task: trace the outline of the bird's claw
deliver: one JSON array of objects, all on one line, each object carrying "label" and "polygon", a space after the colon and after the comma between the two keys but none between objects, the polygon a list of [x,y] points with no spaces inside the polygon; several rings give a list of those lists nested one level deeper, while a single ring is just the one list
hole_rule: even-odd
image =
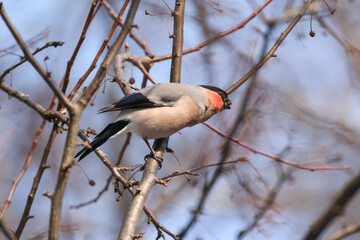
[{"label": "bird's claw", "polygon": [[159,165],[159,169],[163,168],[162,167],[163,158],[162,158],[158,156],[154,156],[154,154],[150,153],[152,154],[149,154],[145,155],[144,160],[145,161],[146,161],[150,158],[152,158],[157,161]]}]

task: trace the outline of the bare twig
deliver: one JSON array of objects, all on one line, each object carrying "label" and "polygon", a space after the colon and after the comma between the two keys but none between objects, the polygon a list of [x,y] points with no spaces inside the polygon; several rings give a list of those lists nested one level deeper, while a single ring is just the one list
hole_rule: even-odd
[{"label": "bare twig", "polygon": [[[194,51],[198,51],[202,48],[210,44],[211,44],[217,40],[234,32],[242,28],[250,21],[260,13],[272,0],[266,0],[263,5],[262,5],[254,12],[239,24],[227,30],[222,32],[207,40],[191,48],[187,49],[183,51],[183,55],[194,52]],[[157,62],[165,60],[172,58],[172,54],[168,54],[168,55],[159,56],[155,57],[151,60],[152,63]]]},{"label": "bare twig", "polygon": [[[134,39],[137,44],[143,49],[145,53],[148,57],[153,58],[154,56],[148,46],[146,42],[145,41],[141,41],[135,34],[133,30],[131,30],[129,36]],[[117,16],[114,10],[107,0],[104,0],[103,3],[104,5],[107,9],[110,16],[115,20]],[[123,26],[123,22],[121,20],[118,24],[121,26]]]},{"label": "bare twig", "polygon": [[[158,164],[153,158],[149,158],[146,164],[144,169],[144,173],[140,183],[139,192],[135,195],[130,203],[129,209],[125,217],[118,239],[124,240],[126,239],[131,240],[135,234],[135,229],[142,209],[144,205],[148,195],[155,183],[157,171],[158,171]],[[171,72],[170,81],[173,82],[180,82],[181,60],[182,56],[183,34],[183,27],[184,9],[180,9],[185,7],[185,0],[179,1],[181,0],[177,1],[176,0],[175,9],[180,8],[176,11],[178,11],[178,17],[177,21],[174,21],[174,32],[177,32],[179,34],[174,39],[172,48],[176,50],[172,60],[172,69],[176,70]],[[169,137],[164,139],[157,139],[154,143],[153,148],[157,154],[157,156],[162,157],[167,146],[168,141]]]},{"label": "bare twig", "polygon": [[[54,41],[52,42],[47,42],[43,47],[39,48],[38,48],[31,54],[34,55],[35,55],[41,51],[49,47],[56,47],[61,46],[65,43],[64,42],[58,41]],[[0,77],[0,82],[2,82],[5,76],[13,70],[27,61],[27,59],[23,59],[18,63],[16,64],[4,71],[2,75]]]},{"label": "bare twig", "polygon": [[85,40],[86,34],[94,15],[93,14],[96,6],[98,2],[98,0],[94,0],[92,3],[86,20],[81,34],[77,44],[73,53],[69,61],[67,62],[67,66],[64,79],[64,83],[62,89],[63,93],[65,94],[69,81],[69,79],[72,67],[76,57],[84,40]]},{"label": "bare twig", "polygon": [[47,164],[47,160],[48,158],[57,134],[57,127],[55,123],[51,132],[46,146],[43,153],[40,164],[39,165],[38,170],[33,180],[33,183],[25,205],[25,208],[19,224],[15,234],[17,238],[21,238],[20,237],[27,222],[30,218],[30,211],[41,179],[44,172],[46,168],[48,168]]},{"label": "bare twig", "polygon": [[[104,187],[98,194],[95,198],[83,203],[76,205],[70,206],[71,209],[76,209],[89,205],[89,204],[97,202],[106,191],[107,191],[112,179],[113,179],[113,174],[111,174],[108,178]],[[126,150],[130,143],[131,136],[132,136],[130,132],[129,134],[128,132],[127,137],[120,152],[120,154],[118,160],[115,165],[119,165],[120,164]]]},{"label": "bare twig", "polygon": [[22,168],[20,171],[20,172],[16,178],[12,181],[12,185],[7,198],[5,202],[0,210],[0,217],[2,217],[7,209],[11,202],[12,197],[18,184],[22,178],[26,171],[29,165],[36,147],[40,136],[45,126],[46,122],[46,120],[43,120],[40,127],[37,132],[34,139],[30,150]]},{"label": "bare twig", "polygon": [[123,157],[128,146],[129,146],[132,135],[132,133],[127,133],[127,136],[122,148],[120,151],[120,153],[117,161],[116,164],[117,165],[121,164]]},{"label": "bare twig", "polygon": [[[231,152],[231,147],[230,140],[227,140],[220,149],[222,149],[221,154],[220,160],[218,162],[218,166],[211,177],[204,185],[201,195],[199,199],[196,207],[191,218],[185,226],[179,235],[180,239],[183,239],[196,222],[199,216],[202,212],[207,199],[213,187],[223,172],[224,164],[223,164],[229,156]],[[243,117],[244,111],[240,111],[229,132],[234,135],[244,118]]]},{"label": "bare twig", "polygon": [[19,33],[16,29],[7,15],[4,8],[2,3],[0,3],[0,13],[3,19],[19,46],[22,50],[26,58],[32,65],[39,74],[45,81],[49,86],[57,97],[66,108],[70,111],[74,111],[75,109],[73,105],[71,103],[61,91],[54,80],[52,78],[49,73],[47,73],[34,57],[26,45],[26,44]]},{"label": "bare twig", "polygon": [[358,174],[349,181],[338,193],[335,197],[333,201],[319,218],[313,223],[303,239],[306,240],[312,240],[317,238],[328,226],[335,218],[343,214],[348,203],[352,198],[356,194],[360,187],[360,174]]},{"label": "bare twig", "polygon": [[247,149],[254,153],[267,157],[279,162],[298,168],[310,171],[329,170],[346,170],[350,168],[349,166],[331,167],[332,166],[314,167],[306,167],[293,162],[287,161],[284,160],[277,156],[269,154],[263,152],[253,148],[243,143],[238,139],[237,138],[233,138],[230,136],[226,134],[221,132],[207,123],[202,124],[206,126],[219,135],[230,140]]},{"label": "bare twig", "polygon": [[[223,164],[229,156],[231,151],[232,145],[231,147],[231,142],[228,138],[221,148],[222,149],[220,161],[218,162],[218,166],[209,181],[206,182],[201,196],[199,199],[196,209],[193,211],[193,215],[191,219],[188,223],[184,228],[180,234],[181,237],[184,237],[188,232],[192,226],[196,223],[199,213],[201,213],[203,208],[210,193],[213,187],[222,174],[223,168]],[[242,103],[238,113],[237,117],[232,126],[229,132],[231,133],[230,137],[236,134],[238,130],[244,127],[245,118],[247,110],[249,106],[251,97],[253,94],[256,84],[256,74],[255,72],[254,77],[247,88],[245,93],[243,97]],[[264,36],[265,41],[263,41],[263,45],[262,49],[261,56],[262,58],[265,53],[266,47],[268,43],[268,37],[273,29],[270,27],[267,32]]]},{"label": "bare twig", "polygon": [[[102,151],[98,149],[94,149],[95,152],[105,165],[111,172],[113,176],[123,184],[123,186],[127,186],[128,185],[128,181],[118,173],[117,168],[113,166]],[[144,205],[143,208],[144,211],[155,226],[174,238],[174,239],[178,239],[176,235],[171,232],[158,222],[154,216],[151,212],[147,207],[148,206]],[[79,131],[79,136],[85,141],[90,141],[90,140],[83,132]],[[138,192],[132,188],[130,187],[125,188],[134,196],[138,194]],[[154,159],[152,162],[157,164],[157,163]],[[148,161],[152,159],[151,157]],[[141,190],[144,191],[144,189]],[[157,166],[156,169],[158,168]]]},{"label": "bare twig", "polygon": [[57,111],[49,109],[50,110],[46,110],[43,106],[36,102],[30,99],[28,95],[19,91],[17,91],[7,85],[3,82],[1,82],[0,85],[0,89],[1,89],[6,92],[9,96],[10,97],[14,97],[28,106],[40,114],[41,117],[48,120],[54,119],[58,119],[62,122],[64,123],[68,123],[69,119],[61,113]]},{"label": "bare twig", "polygon": [[143,208],[144,211],[150,219],[151,221],[158,230],[158,231],[162,230],[163,231],[173,238],[174,240],[178,240],[179,239],[178,235],[175,234],[171,232],[167,229],[157,220],[152,212],[145,206]]},{"label": "bare twig", "polygon": [[104,187],[101,191],[99,191],[98,195],[94,198],[85,202],[76,205],[72,205],[71,204],[70,209],[78,209],[91,204],[94,203],[96,203],[101,197],[108,189],[110,185],[112,178],[113,180],[113,175],[111,174],[108,178]]},{"label": "bare twig", "polygon": [[[285,173],[283,170],[280,165],[280,171],[276,184],[268,194],[262,206],[258,209],[256,214],[255,214],[253,219],[244,230],[240,231],[238,235],[238,240],[243,239],[247,236],[246,235],[256,227],[261,219],[265,216],[266,212],[271,208],[284,184],[288,179],[292,173],[292,169],[288,169]],[[288,153],[288,148],[285,148],[279,155],[283,158],[286,153]]]},{"label": "bare twig", "polygon": [[231,86],[231,87],[226,90],[227,93],[230,94],[238,88],[257,72],[271,57],[273,57],[275,52],[290,32],[300,20],[307,10],[311,4],[313,0],[307,0],[306,4],[304,5],[300,11],[285,30],[286,31],[282,32],[280,36],[270,50],[260,62],[256,64],[253,68],[238,81]]},{"label": "bare twig", "polygon": [[[73,89],[68,96],[69,99],[72,99],[80,88],[86,79],[95,68],[98,60],[105,49],[116,28],[119,21],[121,21],[122,13],[122,11],[120,11],[114,23],[107,36],[104,40],[99,50],[88,69],[85,73],[79,80]],[[109,63],[104,70],[105,70],[105,73],[101,80],[103,79],[109,67],[110,63]],[[113,56],[110,58],[112,59],[115,57]],[[130,28],[131,30],[131,26],[127,26]],[[110,51],[109,51],[107,55],[108,56]],[[101,67],[106,67],[102,65]],[[93,90],[96,91],[96,90],[97,89]],[[120,50],[120,45],[119,48]]]},{"label": "bare twig", "polygon": [[247,162],[250,160],[247,158],[243,157],[235,160],[222,162],[220,163],[210,164],[206,165],[196,168],[186,171],[181,172],[177,171],[173,173],[161,178],[163,180],[171,177],[180,176],[185,174],[192,175],[200,175],[197,173],[193,173],[203,169],[216,166],[229,164],[233,164],[241,162]]}]

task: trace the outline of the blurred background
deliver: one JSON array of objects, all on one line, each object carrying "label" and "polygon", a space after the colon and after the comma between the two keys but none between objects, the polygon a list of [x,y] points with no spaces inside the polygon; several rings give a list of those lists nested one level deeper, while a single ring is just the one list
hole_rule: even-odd
[{"label": "blurred background", "polygon": [[[326,209],[348,181],[359,174],[360,132],[360,27],[360,2],[355,0],[325,1],[313,1],[310,9],[277,50],[276,55],[250,80],[230,95],[232,109],[215,116],[207,123],[256,149],[308,167],[330,166],[351,166],[350,170],[314,171],[301,170],[253,153],[234,143],[230,143],[201,124],[184,130],[170,138],[169,146],[175,154],[165,153],[163,168],[159,172],[159,179],[176,171],[188,170],[216,163],[221,160],[230,161],[245,157],[249,160],[224,165],[221,174],[209,191],[205,191],[218,166],[203,168],[198,171],[202,176],[188,176],[189,182],[183,175],[172,178],[167,187],[156,185],[146,203],[160,222],[173,233],[180,233],[194,215],[198,214],[197,221],[187,233],[184,239],[236,239],[243,230],[243,239],[303,239],[307,231]],[[182,84],[210,84],[226,89],[248,72],[272,46],[305,2],[289,0],[272,2],[254,19],[243,28],[195,52],[183,57]],[[32,51],[50,41],[65,41],[63,46],[44,50],[35,56],[59,84],[64,76],[66,65],[72,54],[79,38],[92,1],[44,1],[5,0],[3,4],[8,15]],[[79,163],[89,177],[96,182],[95,186],[90,186],[81,168],[77,165],[72,170],[63,201],[62,239],[116,239],[131,197],[126,191],[117,203],[112,183],[97,202],[78,208],[71,207],[94,199],[106,185],[110,173],[94,153]],[[22,103],[1,91],[0,96],[0,205],[5,202],[13,180],[21,169],[42,119],[37,113]],[[184,49],[192,47],[219,33],[237,25],[258,8],[264,2],[248,0],[228,0],[221,1],[198,0],[186,2]],[[172,22],[166,2],[173,9],[174,1],[162,1],[148,0],[141,3],[135,19],[138,28],[134,29],[135,34],[146,43],[155,56],[172,53]],[[48,161],[49,169],[45,170],[30,214],[36,217],[29,220],[22,236],[23,240],[47,238],[50,202],[42,193],[54,190],[66,136],[65,132],[57,136]],[[87,70],[114,22],[107,9],[102,6],[92,22],[71,72],[68,93],[78,80]],[[53,124],[48,122],[41,136],[29,167],[15,192],[11,204],[3,217],[10,227],[16,230]],[[50,103],[53,93],[28,62],[6,75],[5,83],[26,94],[46,108]],[[124,96],[117,84],[107,81],[99,90],[93,105],[85,109],[80,125],[83,130],[90,127],[99,132],[115,117],[115,113],[97,114],[97,110]],[[22,53],[2,20],[0,24],[0,73],[20,61]],[[326,238],[346,226],[360,222],[360,196],[355,194],[351,201],[345,203],[345,213],[331,224],[320,237]],[[121,164],[142,164],[148,149],[142,140],[133,135]],[[171,60],[154,63],[150,75],[158,82],[169,82]],[[108,142],[101,148],[112,162],[116,163],[126,135]],[[156,239],[157,231],[143,213],[137,232],[145,231],[144,239]],[[141,86],[142,74],[136,67],[126,62],[124,75],[127,79],[134,78],[136,88]],[[133,56],[143,56],[144,52],[129,36],[126,41]],[[117,14],[124,1],[108,1]],[[207,195],[200,212],[196,211],[201,197]],[[112,67],[105,80],[111,79],[115,73]],[[84,85],[90,84],[96,70],[87,79]],[[360,234],[355,234],[346,239],[360,239]],[[336,10],[333,16],[325,3]],[[311,24],[316,36],[309,36]],[[142,173],[138,172],[133,177],[139,179]],[[124,173],[128,178],[133,173]]]}]

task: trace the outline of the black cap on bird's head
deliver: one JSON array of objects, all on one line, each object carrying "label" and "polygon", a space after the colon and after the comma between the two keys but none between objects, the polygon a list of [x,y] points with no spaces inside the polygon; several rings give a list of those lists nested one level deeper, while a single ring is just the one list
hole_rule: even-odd
[{"label": "black cap on bird's head", "polygon": [[225,109],[231,109],[231,104],[232,104],[229,98],[228,99],[228,94],[223,90],[219,88],[213,86],[205,85],[200,85],[200,86],[215,92],[219,94],[220,95],[222,99],[224,104],[223,107]]}]

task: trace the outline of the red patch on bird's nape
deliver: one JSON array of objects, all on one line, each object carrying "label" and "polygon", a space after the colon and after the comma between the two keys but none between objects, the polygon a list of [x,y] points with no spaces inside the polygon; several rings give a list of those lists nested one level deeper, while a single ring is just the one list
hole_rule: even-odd
[{"label": "red patch on bird's nape", "polygon": [[217,113],[221,111],[222,111],[224,103],[222,97],[216,92],[206,89],[208,97],[210,102],[211,110]]}]

